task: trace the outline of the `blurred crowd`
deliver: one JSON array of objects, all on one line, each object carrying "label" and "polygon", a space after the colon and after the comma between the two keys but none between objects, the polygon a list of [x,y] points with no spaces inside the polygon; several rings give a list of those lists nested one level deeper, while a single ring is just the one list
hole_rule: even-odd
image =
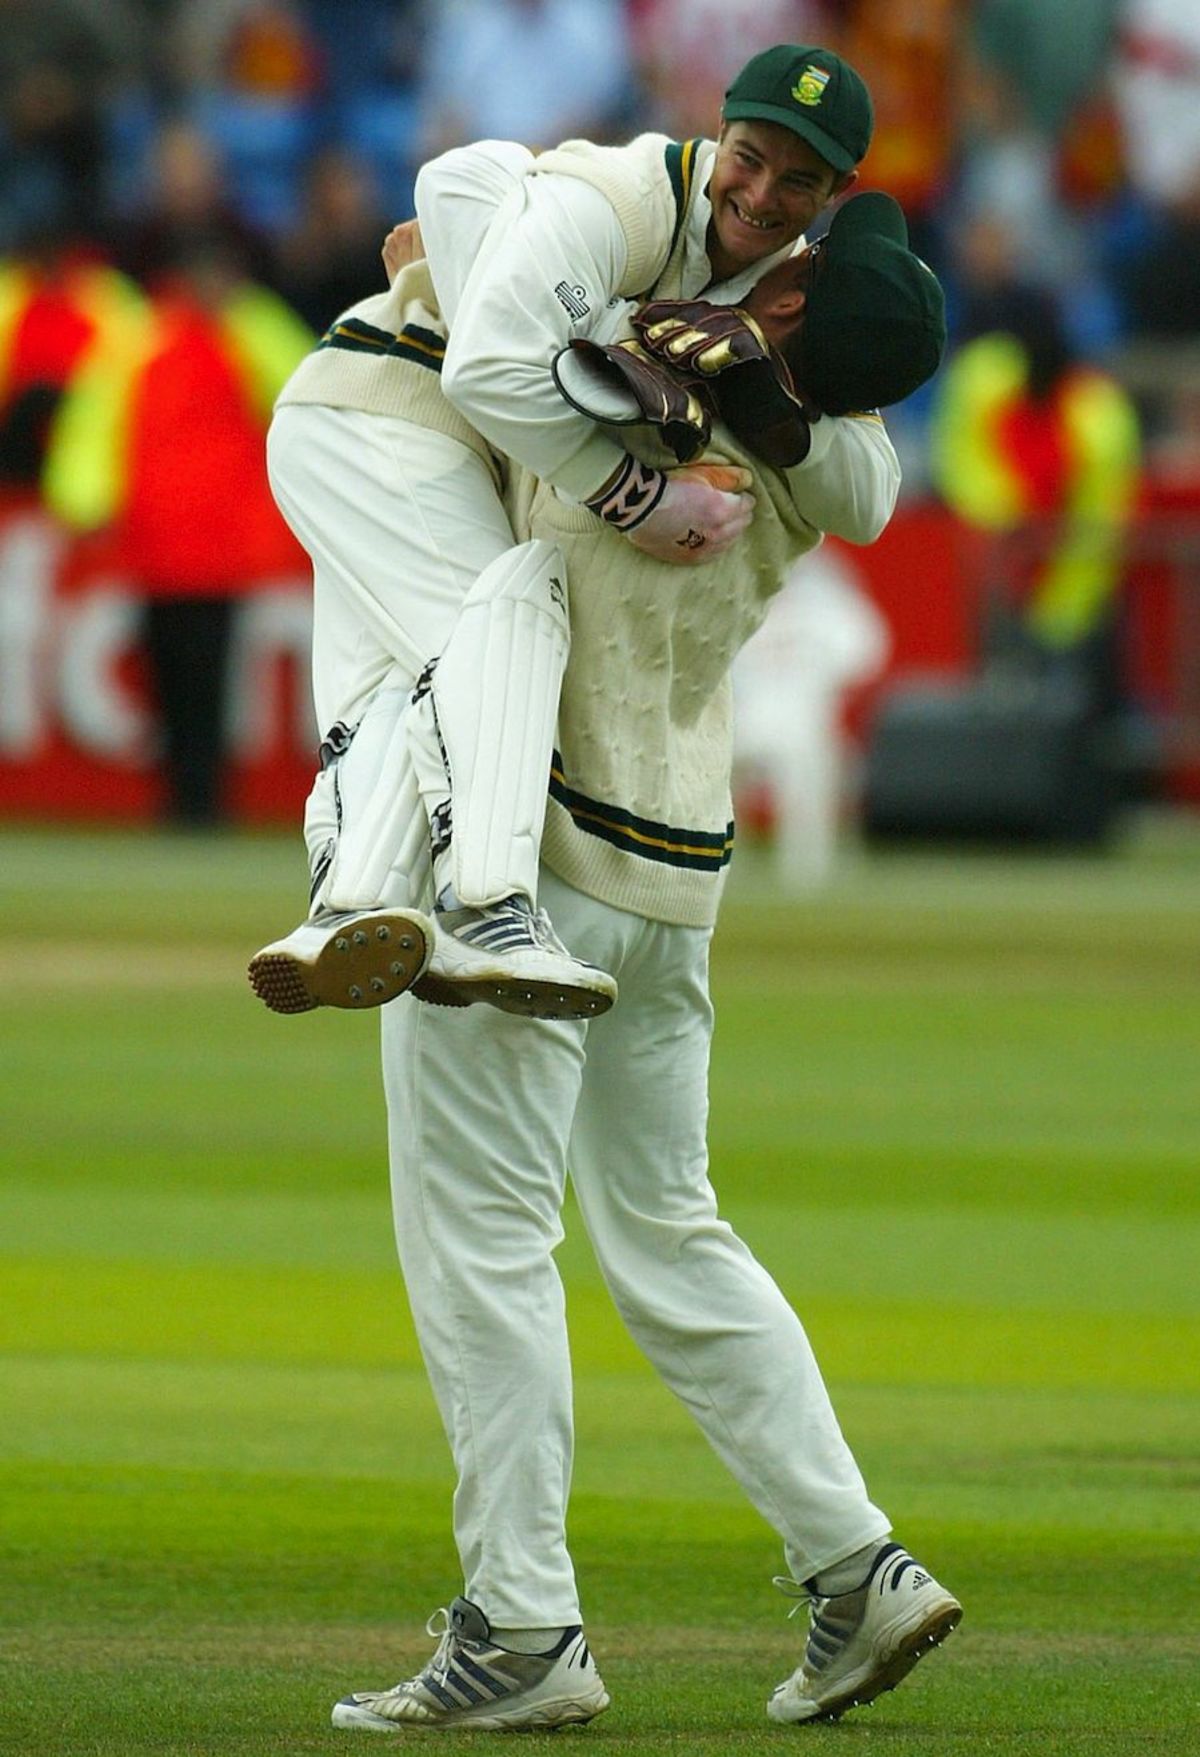
[{"label": "blurred crowd", "polygon": [[[295,361],[344,306],[383,284],[379,250],[385,229],[410,213],[416,168],[456,142],[493,135],[542,146],[573,135],[617,141],[649,127],[681,138],[715,131],[723,88],[747,56],[777,40],[837,47],[870,83],[878,118],[861,185],[891,191],[907,210],[914,243],[947,286],[953,359],[976,339],[1006,333],[1025,351],[1019,370],[993,351],[960,376],[946,428],[938,380],[891,418],[911,494],[934,488],[954,504],[964,455],[992,444],[1019,490],[1008,504],[1042,510],[1067,492],[1076,449],[1066,409],[1046,397],[1071,372],[1105,373],[1134,404],[1146,463],[1200,487],[1200,4],[1195,0],[0,0],[0,483],[37,489],[75,529],[121,528],[125,562],[154,602],[186,601],[186,628],[154,627],[167,680],[171,649],[209,641],[216,673],[229,629],[222,602],[291,558],[262,481],[249,488],[272,396]],[[1107,481],[1128,449],[1123,415],[1089,408],[1076,427],[1108,422]],[[181,750],[197,746],[195,725],[180,732]]]},{"label": "blurred crowd", "polygon": [[282,299],[314,331],[379,281],[379,243],[385,227],[411,210],[414,171],[424,158],[462,139],[501,135],[543,145],[576,134],[615,140],[650,126],[681,137],[713,130],[729,72],[758,47],[780,40],[828,42],[859,66],[875,95],[878,126],[863,181],[894,193],[908,213],[916,245],[947,284],[956,341],[1005,324],[1037,325],[1049,300],[1075,353],[1096,360],[1126,359],[1160,427],[1194,426],[1194,374],[1170,364],[1200,345],[1200,9],[1193,0],[702,0],[0,0],[0,260],[86,248],[148,289],[201,241]]},{"label": "blurred crowd", "polygon": [[576,133],[613,140],[650,126],[680,136],[713,131],[724,84],[741,60],[772,40],[818,41],[836,46],[863,71],[877,102],[877,130],[863,180],[893,192],[908,211],[917,244],[950,286],[960,333],[994,322],[1015,282],[1060,300],[1072,343],[1096,356],[1131,338],[1200,336],[1200,6],[1189,0],[0,0],[0,256],[22,252],[54,236],[89,244],[141,283],[152,281],[183,234],[212,232],[315,329],[377,277],[381,229],[409,211],[416,165],[453,142],[490,135],[546,144]]}]

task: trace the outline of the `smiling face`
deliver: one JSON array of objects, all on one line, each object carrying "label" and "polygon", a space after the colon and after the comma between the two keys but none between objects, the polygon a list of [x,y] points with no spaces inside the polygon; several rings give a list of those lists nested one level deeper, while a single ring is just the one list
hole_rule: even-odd
[{"label": "smiling face", "polygon": [[727,279],[798,239],[822,209],[857,178],[854,172],[838,173],[806,142],[788,128],[770,121],[740,120],[723,126],[709,186],[712,215],[706,242],[715,280]]}]

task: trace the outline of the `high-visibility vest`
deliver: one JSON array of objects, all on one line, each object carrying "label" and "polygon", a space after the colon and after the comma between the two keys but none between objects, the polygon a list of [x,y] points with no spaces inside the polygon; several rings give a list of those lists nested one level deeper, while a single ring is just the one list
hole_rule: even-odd
[{"label": "high-visibility vest", "polygon": [[949,506],[965,521],[981,530],[1002,533],[1042,520],[1051,534],[1047,552],[1038,562],[1025,604],[1025,619],[1032,632],[1048,646],[1065,648],[1084,638],[1100,624],[1119,586],[1124,536],[1134,509],[1139,484],[1140,442],[1137,416],[1129,397],[1111,376],[1089,366],[1070,367],[1048,398],[1036,402],[1028,393],[1028,360],[1022,345],[1011,335],[996,332],[968,342],[949,360],[940,377],[931,422],[930,459],[933,482]]},{"label": "high-visibility vest", "polygon": [[96,356],[105,353],[129,319],[144,308],[144,296],[134,282],[105,264],[80,261],[64,265],[59,272],[42,271],[18,258],[0,262],[0,408],[36,383],[62,388],[77,369]]},{"label": "high-visibility vest", "polygon": [[275,396],[316,339],[291,309],[267,289],[244,283],[214,315],[187,297],[166,293],[149,301],[139,320],[126,325],[103,356],[95,356],[73,377],[52,422],[41,488],[48,509],[76,531],[115,526],[127,540],[133,567],[164,579],[173,574],[197,588],[269,572],[280,554],[295,564],[291,540],[272,541],[281,528],[267,489],[262,440]]}]

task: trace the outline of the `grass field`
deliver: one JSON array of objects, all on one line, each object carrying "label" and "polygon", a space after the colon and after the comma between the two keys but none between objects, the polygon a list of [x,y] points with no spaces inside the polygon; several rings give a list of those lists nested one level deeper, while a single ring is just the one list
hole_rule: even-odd
[{"label": "grass field", "polygon": [[[963,1628],[898,1691],[833,1727],[772,1729],[762,1703],[796,1660],[799,1631],[770,1585],[778,1548],[618,1329],[577,1224],[560,1253],[575,1331],[579,1441],[572,1535],[591,1635],[615,1706],[578,1738],[613,1757],[810,1750],[842,1757],[1095,1757],[1138,1751],[1193,1757],[1200,1746],[1200,825],[1155,823],[1106,859],[851,855],[836,888],[809,901],[784,902],[754,853],[737,862],[716,944],[712,1148],[723,1205],[802,1311],[874,1496],[967,1607]],[[392,1683],[428,1653],[423,1619],[459,1588],[447,1521],[448,1465],[392,1259],[374,1019],[336,1014],[280,1020],[257,1005],[242,977],[247,954],[294,918],[303,878],[291,838],[49,833],[0,831],[0,1751],[50,1757],[254,1757],[344,1751],[328,1706],[345,1689]],[[480,1748],[450,1735],[440,1751]]]}]

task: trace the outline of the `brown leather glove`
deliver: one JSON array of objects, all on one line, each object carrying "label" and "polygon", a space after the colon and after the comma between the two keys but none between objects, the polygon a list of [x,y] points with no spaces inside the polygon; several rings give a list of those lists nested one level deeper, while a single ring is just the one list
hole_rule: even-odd
[{"label": "brown leather glove", "polygon": [[699,456],[709,442],[713,421],[719,417],[749,451],[774,467],[789,468],[808,455],[811,423],[821,417],[796,391],[787,362],[766,341],[756,322],[741,308],[696,301],[656,301],[631,316],[638,338],[607,347],[577,338],[554,359],[553,372],[563,398],[591,418],[612,425],[652,423],[679,461],[685,464]]},{"label": "brown leather glove", "polygon": [[715,377],[736,364],[768,356],[769,348],[756,322],[741,307],[713,304],[704,300],[652,301],[633,313],[630,320],[647,352],[667,363],[709,379]]},{"label": "brown leather glove", "polygon": [[684,376],[698,395],[705,391],[717,414],[748,450],[773,466],[785,468],[801,462],[809,450],[811,424],[820,414],[800,398],[784,357],[769,344],[755,320],[741,308],[700,301],[656,301],[642,307],[631,319],[646,354]]},{"label": "brown leather glove", "polygon": [[637,339],[605,347],[577,337],[554,359],[553,374],[564,398],[582,412],[609,425],[652,423],[680,463],[689,463],[705,449],[711,434],[713,407],[706,388],[693,374],[680,370],[648,354]]}]

